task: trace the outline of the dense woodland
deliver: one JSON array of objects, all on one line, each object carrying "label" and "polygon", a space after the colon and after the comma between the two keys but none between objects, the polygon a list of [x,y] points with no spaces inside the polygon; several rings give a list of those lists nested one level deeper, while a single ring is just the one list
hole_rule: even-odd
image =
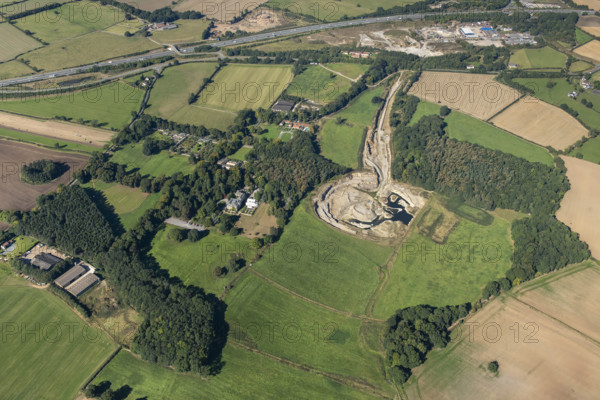
[{"label": "dense woodland", "polygon": [[419,305],[398,310],[387,322],[388,328],[385,334],[384,345],[386,352],[386,361],[389,368],[390,377],[396,382],[401,384],[405,383],[411,374],[411,370],[425,362],[427,354],[434,348],[443,348],[450,342],[450,332],[448,328],[454,322],[466,316],[471,308],[470,303],[457,306],[436,307],[425,305]]},{"label": "dense woodland", "polygon": [[41,184],[49,182],[59,177],[68,170],[68,166],[61,162],[56,162],[51,160],[44,159],[35,161],[23,166],[21,170],[21,179],[25,182],[33,184]]},{"label": "dense woodland", "polygon": [[446,133],[444,120],[438,116],[425,116],[417,123],[410,126],[406,125],[406,121],[410,121],[411,111],[415,109],[413,101],[407,99],[402,104],[407,108],[400,111],[402,118],[395,130],[393,140],[394,159],[391,170],[394,178],[452,197],[459,196],[469,205],[493,210],[497,207],[506,208],[528,213],[540,213],[551,214],[557,210],[563,195],[570,188],[564,172],[564,163],[559,158],[555,159],[557,166],[553,168],[537,163],[533,163],[506,153],[492,150],[473,144],[450,139]]}]

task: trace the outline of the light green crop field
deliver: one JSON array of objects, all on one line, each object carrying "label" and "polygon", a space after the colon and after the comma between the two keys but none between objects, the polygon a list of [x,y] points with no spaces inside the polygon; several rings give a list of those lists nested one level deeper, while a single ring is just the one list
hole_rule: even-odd
[{"label": "light green crop field", "polygon": [[358,2],[350,0],[342,0],[334,2],[323,0],[285,0],[277,1],[273,0],[266,3],[266,6],[284,10],[289,13],[310,16],[319,20],[326,21],[337,21],[349,17],[354,17],[374,12],[380,7],[387,9],[398,6],[415,3],[418,0],[382,0],[375,2]]},{"label": "light green crop field", "polygon": [[27,60],[38,69],[48,71],[89,64],[113,58],[152,50],[161,47],[143,37],[133,37],[127,38],[104,32],[94,32],[76,38],[51,44],[40,49],[31,52],[20,58]]},{"label": "light green crop field", "polygon": [[520,68],[526,69],[547,68],[564,68],[567,58],[568,57],[564,54],[547,46],[540,49],[519,49],[511,56],[510,61],[512,63],[518,64]]},{"label": "light green crop field", "polygon": [[16,26],[22,30],[32,32],[33,36],[47,43],[54,43],[62,40],[79,36],[95,31],[102,30],[123,20],[124,16],[123,12],[115,8],[104,6],[96,2],[82,1],[80,2],[68,3],[56,9],[27,16],[20,19],[16,20]]},{"label": "light green crop field", "polygon": [[579,60],[572,63],[569,68],[570,72],[572,72],[576,73],[585,71],[592,68],[594,64],[588,63],[589,62]]},{"label": "light green crop field", "polygon": [[[376,96],[382,96],[383,88],[374,88],[366,91],[353,101],[349,106],[338,113],[333,115],[331,119],[326,120],[319,134],[320,140],[321,152],[323,156],[330,159],[335,162],[348,167],[355,168],[358,166],[358,158],[363,135],[364,128],[371,126],[372,120],[379,105],[371,102],[372,98]],[[339,117],[345,120],[339,125],[336,120]]]},{"label": "light green crop field", "polygon": [[22,279],[9,277],[0,285],[0,317],[3,322],[3,344],[0,348],[0,356],[3,361],[0,365],[0,372],[6,384],[0,386],[0,397],[4,399],[73,399],[83,384],[116,349],[116,345],[99,329],[90,327],[81,319],[61,300],[47,291],[25,286]]},{"label": "light green crop field", "polygon": [[359,78],[362,74],[368,70],[370,66],[366,64],[348,63],[330,63],[324,65],[330,69],[340,73],[348,78],[355,79]]},{"label": "light green crop field", "polygon": [[438,244],[414,230],[402,245],[388,279],[374,308],[373,315],[380,318],[388,318],[399,308],[423,304],[438,306],[458,304],[474,301],[481,297],[481,291],[488,282],[499,277],[509,269],[511,264],[510,260],[513,250],[509,232],[510,222],[497,216],[489,226],[481,225],[464,218],[460,220],[444,244]]},{"label": "light green crop field", "polygon": [[216,63],[188,63],[168,68],[167,68],[155,84],[151,92],[146,113],[181,123],[189,123],[199,125],[204,125],[208,127],[210,122],[220,118],[215,118],[216,115],[225,116],[228,122],[233,120],[235,115],[225,112],[214,112],[206,113],[202,108],[188,104],[189,95],[198,91],[202,85],[205,78],[210,77],[216,68]]},{"label": "light green crop field", "polygon": [[[527,78],[519,78],[514,80],[529,87],[534,90],[536,97],[551,104],[558,106],[565,104],[579,113],[577,118],[589,127],[596,127],[600,126],[600,96],[595,95],[589,91],[582,92],[576,100],[568,97],[568,93],[577,89],[578,85],[571,84],[565,79]],[[581,99],[585,99],[593,103],[593,108],[588,108],[581,103]],[[548,82],[553,82],[557,84],[551,88],[546,87]]]},{"label": "light green crop field", "polygon": [[576,38],[576,41],[577,45],[582,45],[594,39],[593,38],[593,37],[579,28],[576,28],[575,34]]},{"label": "light green crop field", "polygon": [[[283,358],[335,374],[365,380],[377,387],[389,390],[380,367],[382,361],[380,356],[375,354],[376,349],[371,349],[365,345],[361,336],[361,320],[334,313],[279,289],[253,274],[249,273],[236,283],[234,288],[225,298],[228,305],[226,318],[230,325],[229,339]],[[273,327],[268,334],[269,326]],[[378,335],[377,331],[372,333]]]},{"label": "light green crop field", "polygon": [[579,148],[574,149],[571,153],[572,156],[576,156],[579,152],[583,155],[583,159],[592,162],[600,164],[600,137],[595,137],[597,138],[590,139]]},{"label": "light green crop field", "polygon": [[371,399],[377,398],[350,388],[321,376],[292,367],[255,353],[228,345],[223,352],[224,367],[218,375],[205,379],[199,378],[192,375],[177,374],[171,370],[140,360],[127,351],[122,351],[105,367],[94,381],[95,385],[106,380],[112,382],[113,390],[128,384],[133,390],[129,397],[133,399],[142,398],[149,400],[214,399],[232,400],[261,398],[267,400],[278,400],[289,397],[292,392],[295,399]]},{"label": "light green crop field", "polygon": [[10,60],[23,53],[42,47],[42,44],[8,23],[0,23],[0,36],[2,39],[0,42],[0,62]]},{"label": "light green crop field", "polygon": [[378,268],[386,262],[393,249],[368,241],[355,238],[337,231],[320,220],[312,213],[310,200],[305,200],[297,207],[280,240],[269,249],[269,253],[254,264],[254,269],[289,289],[306,297],[335,308],[360,314],[364,313],[367,302],[378,283]]},{"label": "light green crop field", "polygon": [[20,132],[0,128],[0,138],[5,138],[11,140],[34,144],[47,148],[56,149],[55,143],[58,143],[58,150],[64,151],[75,152],[85,154],[90,154],[95,151],[99,151],[99,148],[80,143],[60,140],[43,136]]},{"label": "light green crop field", "polygon": [[[2,7],[0,13],[6,16],[9,16],[26,11],[33,10],[43,7],[49,4],[56,3],[62,4],[71,1],[69,0],[29,0],[20,2]],[[14,1],[10,1],[9,3],[14,3]]]},{"label": "light green crop field", "polygon": [[198,100],[194,105],[211,109],[224,110],[235,112],[249,108],[256,109],[260,107],[267,108],[273,103],[286,88],[293,78],[291,66],[267,65],[246,65],[230,64],[219,71],[214,78],[214,82],[209,85],[201,92]]},{"label": "light green crop field", "polygon": [[34,71],[29,67],[21,62],[16,60],[8,61],[9,62],[0,63],[0,79],[6,79],[28,75],[33,74]]},{"label": "light green crop field", "polygon": [[106,32],[117,35],[124,36],[126,32],[133,34],[144,28],[146,24],[142,20],[136,19],[128,20],[121,21],[103,30]]},{"label": "light green crop field", "polygon": [[214,230],[197,242],[193,243],[186,239],[182,242],[177,242],[168,238],[169,231],[176,228],[168,225],[166,228],[158,232],[153,241],[151,253],[156,259],[162,268],[168,271],[171,276],[180,278],[184,284],[202,287],[205,291],[219,295],[223,293],[224,287],[239,273],[229,272],[225,277],[220,278],[213,275],[213,268],[226,266],[227,262],[232,254],[241,254],[249,263],[257,252],[250,246],[251,240],[241,236],[222,235]]},{"label": "light green crop field", "polygon": [[73,122],[90,121],[96,120],[105,127],[115,129],[121,129],[131,120],[131,111],[138,111],[143,97],[144,92],[121,82],[116,82],[76,92],[66,93],[36,98],[25,98],[21,100],[14,100],[0,101],[0,110],[42,118],[53,118],[57,116],[63,116],[71,118]]},{"label": "light green crop field", "polygon": [[178,24],[178,28],[170,30],[154,32],[152,34],[152,38],[158,42],[164,44],[191,43],[202,41],[202,35],[204,30],[208,27],[209,23],[208,19],[202,19],[198,20],[178,20],[173,23]]},{"label": "light green crop field", "polygon": [[143,213],[154,206],[160,197],[160,193],[147,194],[136,188],[132,188],[115,183],[106,183],[99,180],[94,180],[84,186],[93,188],[103,192],[109,204],[113,206],[115,212],[119,217],[124,228],[128,230],[135,226],[135,225]]},{"label": "light green crop field", "polygon": [[539,162],[552,167],[554,164],[553,158],[546,149],[504,131],[494,126],[456,111],[454,111],[445,118],[447,125],[447,131],[450,137],[457,140],[470,142],[488,148],[517,156],[532,162]]},{"label": "light green crop field", "polygon": [[352,83],[350,80],[335,74],[319,66],[310,66],[295,78],[286,91],[287,94],[310,100],[323,105],[332,102],[340,95],[348,91]]},{"label": "light green crop field", "polygon": [[175,154],[170,154],[169,150],[164,150],[157,154],[151,156],[147,156],[142,153],[143,142],[134,144],[128,144],[113,154],[111,160],[116,163],[128,165],[129,169],[138,168],[140,174],[143,176],[149,175],[155,177],[162,175],[170,176],[177,172],[181,172],[185,174],[192,172],[195,167],[189,163],[188,157]]}]

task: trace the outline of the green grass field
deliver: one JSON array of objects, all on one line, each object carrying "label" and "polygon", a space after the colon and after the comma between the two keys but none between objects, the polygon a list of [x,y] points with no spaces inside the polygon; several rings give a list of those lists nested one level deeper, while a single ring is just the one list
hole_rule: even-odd
[{"label": "green grass field", "polygon": [[359,2],[348,0],[341,0],[336,2],[332,2],[325,0],[286,0],[278,1],[274,0],[266,3],[266,6],[273,7],[285,10],[289,13],[305,15],[324,21],[336,21],[344,19],[344,17],[354,17],[374,12],[380,7],[387,9],[398,6],[415,3],[418,0],[381,0],[375,3],[367,2]]},{"label": "green grass field", "polygon": [[[348,167],[355,168],[358,166],[358,155],[362,140],[364,128],[371,126],[372,120],[379,104],[373,104],[371,100],[375,96],[382,96],[383,88],[370,89],[363,93],[346,108],[337,114],[332,115],[332,119],[326,120],[319,134],[320,140],[321,152],[323,156],[330,159],[335,162]],[[336,119],[340,117],[346,121],[340,125],[337,124]]]},{"label": "green grass field", "polygon": [[584,145],[579,148],[574,149],[571,153],[572,156],[576,156],[579,152],[583,155],[583,159],[592,162],[596,163],[600,163],[600,137],[596,137],[587,141]]},{"label": "green grass field", "polygon": [[3,361],[0,365],[0,372],[6,384],[0,386],[0,397],[4,399],[24,400],[29,399],[73,399],[83,384],[110,355],[116,349],[116,345],[101,331],[96,328],[91,328],[57,297],[44,290],[24,286],[24,279],[7,277],[0,286],[0,317],[3,322],[3,343],[0,347],[0,356]]},{"label": "green grass field", "polygon": [[254,266],[256,270],[291,290],[311,299],[341,310],[363,314],[368,299],[378,283],[378,267],[384,264],[393,249],[368,241],[364,241],[336,231],[318,219],[310,208],[310,201],[305,199],[295,211],[280,240],[269,250],[269,254],[260,259]]},{"label": "green grass field", "polygon": [[189,43],[195,43],[203,40],[202,37],[203,32],[208,26],[210,22],[206,19],[199,20],[178,20],[174,23],[178,25],[178,29],[154,32],[151,34],[153,39],[160,43],[166,44]]},{"label": "green grass field", "polygon": [[161,267],[168,271],[171,276],[180,278],[184,284],[193,285],[200,287],[207,291],[218,295],[222,294],[224,287],[239,273],[229,272],[225,278],[220,278],[213,275],[214,268],[218,266],[222,267],[226,265],[230,255],[238,253],[247,258],[247,263],[251,261],[256,252],[250,245],[251,240],[240,236],[223,235],[212,230],[210,234],[194,244],[188,240],[179,243],[168,238],[168,232],[175,227],[168,226],[157,233],[153,241],[151,253],[159,263]]},{"label": "green grass field", "polygon": [[[284,127],[277,125],[267,124],[262,126],[263,129],[267,129],[267,132],[260,135],[257,137],[273,140],[278,138],[282,130],[288,131],[288,129]],[[291,134],[284,133],[281,138],[281,142],[286,142],[292,139]]]},{"label": "green grass field", "polygon": [[29,67],[21,62],[16,60],[0,63],[0,79],[6,79],[28,75],[33,74],[34,71]]},{"label": "green grass field", "polygon": [[[213,83],[200,93],[199,100],[193,105],[212,109],[223,110],[233,112],[248,108],[256,109],[260,107],[267,108],[278,98],[292,80],[291,66],[267,65],[245,65],[231,64],[220,70],[216,75]],[[215,119],[215,113],[210,110],[211,117]]]},{"label": "green grass field", "polygon": [[138,19],[134,19],[130,20],[126,20],[122,21],[103,30],[106,32],[122,36],[124,36],[126,32],[133,34],[139,31],[144,28],[146,24],[142,20]]},{"label": "green grass field", "polygon": [[28,60],[31,64],[39,69],[48,71],[89,64],[100,61],[131,54],[143,52],[159,48],[160,46],[142,37],[133,37],[127,38],[104,32],[94,32],[76,38],[51,44],[40,49],[32,51],[21,57],[23,59]]},{"label": "green grass field", "polygon": [[539,162],[552,167],[554,164],[553,158],[548,151],[544,148],[529,142],[484,122],[456,111],[452,111],[445,119],[449,136],[457,140],[471,142],[490,149],[497,150],[520,157],[532,162]]},{"label": "green grass field", "polygon": [[102,371],[95,380],[96,384],[106,380],[112,382],[113,390],[127,384],[133,388],[130,399],[165,400],[198,399],[255,399],[259,397],[266,400],[278,400],[289,397],[292,392],[295,399],[371,399],[375,398],[318,375],[288,366],[255,353],[228,345],[223,352],[224,367],[219,374],[206,380],[190,375],[178,374],[170,370],[140,360],[127,351],[121,351]]},{"label": "green grass field", "polygon": [[52,149],[56,149],[55,144],[59,143],[59,150],[87,154],[89,154],[95,151],[99,151],[99,148],[79,143],[64,141],[43,136],[20,132],[0,128],[0,138],[6,138],[11,140],[33,144]]},{"label": "green grass field", "polygon": [[438,244],[414,230],[401,247],[387,282],[374,308],[373,315],[382,318],[388,318],[399,308],[423,304],[441,306],[476,301],[481,295],[481,291],[488,282],[499,277],[511,267],[510,258],[513,250],[509,234],[510,223],[506,220],[496,217],[491,225],[481,225],[462,218],[444,244]]},{"label": "green grass field", "polygon": [[577,45],[582,45],[594,39],[593,38],[593,37],[579,28],[576,28],[575,34],[576,38],[576,41]]},{"label": "green grass field", "polygon": [[563,68],[567,59],[566,55],[547,46],[540,49],[519,49],[511,56],[510,61],[512,63],[518,64],[520,68],[527,69]]},{"label": "green grass field", "polygon": [[16,249],[10,253],[9,258],[14,258],[19,257],[39,242],[31,237],[25,236],[17,236],[15,239]]},{"label": "green grass field", "polygon": [[53,118],[57,116],[64,116],[72,119],[72,122],[89,121],[96,120],[106,128],[119,129],[123,128],[131,119],[131,112],[139,109],[144,92],[120,82],[115,82],[109,84],[76,92],[60,94],[38,98],[27,98],[20,100],[14,100],[0,101],[0,110],[44,118]]},{"label": "green grass field", "polygon": [[[301,299],[271,285],[260,278],[250,273],[237,282],[233,290],[224,298],[228,305],[226,318],[231,327],[229,340],[238,341],[277,356],[339,375],[362,379],[382,389],[387,387],[380,365],[381,359],[374,351],[364,344],[360,334],[362,321],[337,314]],[[268,335],[269,326],[273,327]]]},{"label": "green grass field", "polygon": [[569,69],[570,72],[577,73],[585,71],[592,68],[593,66],[594,65],[585,61],[580,61],[580,60],[572,63]]},{"label": "green grass field", "polygon": [[352,83],[351,81],[345,78],[326,70],[320,66],[309,66],[309,67],[295,78],[286,91],[287,94],[310,100],[320,104],[326,104],[332,102],[340,95],[348,91]]},{"label": "green grass field", "polygon": [[146,194],[137,189],[114,183],[107,183],[97,180],[95,180],[83,186],[94,188],[103,192],[109,204],[113,206],[115,212],[119,217],[122,224],[125,230],[131,229],[137,222],[143,213],[154,206],[160,197],[160,193]]},{"label": "green grass field", "polygon": [[16,20],[16,26],[25,32],[27,30],[33,33],[33,36],[47,43],[52,43],[79,36],[95,31],[102,30],[123,20],[125,16],[123,12],[114,8],[100,5],[99,3],[86,1],[72,3],[66,4],[49,12],[45,11],[41,13],[30,15]]},{"label": "green grass field", "polygon": [[1,13],[6,16],[10,16],[24,11],[34,10],[53,3],[57,3],[61,4],[69,2],[71,0],[28,0],[21,2],[11,0],[5,3],[16,3],[2,8]]},{"label": "green grass field", "polygon": [[204,110],[196,106],[187,104],[190,93],[198,91],[202,85],[204,79],[210,77],[213,73],[216,67],[216,63],[187,63],[177,66],[168,68],[164,71],[163,76],[155,83],[148,102],[149,106],[146,110],[148,114],[157,116],[181,123],[189,123],[199,125],[211,126],[212,121],[217,119],[215,115],[226,117],[228,126],[232,121],[235,115],[226,112],[222,112],[217,114],[213,111],[208,113]]},{"label": "green grass field", "polygon": [[357,79],[361,75],[369,69],[369,65],[365,64],[349,63],[330,63],[325,65],[326,67],[342,74],[352,79]]},{"label": "green grass field", "polygon": [[247,154],[251,152],[252,150],[251,148],[243,147],[242,147],[235,153],[229,156],[230,159],[244,161]]},{"label": "green grass field", "polygon": [[0,62],[10,60],[21,54],[28,52],[37,48],[42,47],[41,43],[32,38],[13,26],[5,22],[6,23],[0,23],[0,36],[2,39],[0,42]]},{"label": "green grass field", "polygon": [[[514,80],[535,90],[535,96],[551,104],[558,106],[565,104],[579,113],[577,118],[589,127],[596,127],[600,126],[600,96],[595,95],[588,91],[580,94],[576,100],[568,97],[568,93],[577,89],[578,85],[572,84],[565,79],[527,78],[519,78]],[[588,108],[581,103],[581,99],[585,99],[593,103],[593,108]],[[553,82],[557,84],[551,88],[546,87],[548,82]]]},{"label": "green grass field", "polygon": [[439,115],[439,113],[441,106],[437,104],[425,101],[420,101],[415,112],[412,117],[408,125],[413,125],[417,123],[422,117],[430,115]]},{"label": "green grass field", "polygon": [[189,163],[188,157],[175,154],[170,154],[168,150],[164,150],[157,155],[147,156],[142,153],[142,149],[143,143],[139,143],[126,145],[112,155],[111,160],[114,162],[127,165],[131,169],[137,168],[142,176],[159,176],[161,175],[170,176],[177,172],[181,172],[185,174],[192,172],[195,167]]}]

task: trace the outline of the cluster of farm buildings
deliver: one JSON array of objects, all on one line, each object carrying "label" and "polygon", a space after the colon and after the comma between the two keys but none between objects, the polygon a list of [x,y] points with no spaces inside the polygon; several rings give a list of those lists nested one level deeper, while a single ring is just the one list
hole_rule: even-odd
[{"label": "cluster of farm buildings", "polygon": [[[54,280],[54,284],[76,297],[81,295],[95,285],[100,281],[99,277],[95,274],[95,268],[91,265],[80,260],[69,269]],[[54,249],[48,248],[44,243],[39,243],[32,249],[26,252],[23,257],[23,260],[43,271],[49,271],[66,258],[66,256]]]}]

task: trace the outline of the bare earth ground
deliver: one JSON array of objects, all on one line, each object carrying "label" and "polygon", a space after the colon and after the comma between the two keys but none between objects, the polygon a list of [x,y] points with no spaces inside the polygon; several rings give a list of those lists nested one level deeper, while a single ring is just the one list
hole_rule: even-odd
[{"label": "bare earth ground", "polygon": [[[598,267],[594,266],[592,271],[577,272],[563,283],[562,279],[529,292],[522,296],[518,291],[513,296],[504,296],[489,303],[483,309],[467,319],[465,324],[453,331],[454,340],[447,348],[435,353],[428,362],[414,371],[419,380],[408,388],[409,399],[459,399],[463,400],[496,399],[526,400],[535,399],[595,399],[600,391],[600,343],[580,331],[582,320],[598,320],[598,307],[585,308],[590,312],[583,316],[580,311],[574,316],[568,315],[587,300],[570,290],[582,290],[582,294],[589,294],[592,305],[600,303],[600,292],[596,290],[599,279]],[[499,374],[495,376],[487,370],[487,363],[494,360],[499,362]],[[551,301],[557,295],[565,302]],[[539,304],[544,309],[536,309]]]},{"label": "bare earth ground", "polygon": [[[401,204],[408,213],[415,215],[424,205],[426,201],[423,195],[423,190],[393,181],[391,174],[391,134],[392,130],[389,124],[389,116],[397,90],[406,85],[401,75],[389,91],[384,108],[379,117],[376,127],[367,134],[363,155],[364,171],[356,171],[336,181],[322,186],[313,198],[315,211],[318,217],[330,225],[344,232],[370,239],[393,239],[406,233],[408,226],[399,221],[390,220],[384,205],[386,200],[391,196],[397,195],[401,196]],[[387,218],[382,223],[374,224],[380,217]]]},{"label": "bare earth ground", "polygon": [[[0,141],[0,157],[2,170],[0,176],[0,209],[15,210],[29,210],[35,206],[35,200],[39,195],[55,191],[59,184],[68,184],[72,177],[73,172],[85,167],[88,157],[81,155],[62,153],[45,149],[30,145],[8,141]],[[69,165],[69,170],[53,182],[40,185],[31,185],[20,181],[20,170],[22,165],[39,159],[48,159],[63,162]]]},{"label": "bare earth ground", "polygon": [[241,31],[252,33],[260,32],[264,30],[275,28],[284,25],[288,23],[285,18],[283,18],[281,14],[270,9],[257,9],[247,16],[241,21],[235,24],[223,23],[216,23],[215,27],[212,31],[217,35],[221,35],[228,31],[234,32]]},{"label": "bare earth ground", "polygon": [[600,0],[574,0],[575,3],[581,5],[585,5],[589,7],[590,9],[595,10],[600,10]]},{"label": "bare earth ground", "polygon": [[592,35],[596,36],[600,36],[600,17],[593,15],[581,16],[578,21],[577,26],[586,32]]},{"label": "bare earth ground", "polygon": [[567,170],[567,176],[571,184],[571,188],[565,195],[561,203],[561,206],[556,215],[558,219],[570,227],[571,229],[579,234],[581,239],[587,243],[594,258],[600,259],[600,165],[594,164],[587,161],[575,158],[563,156]]},{"label": "bare earth ground", "polygon": [[410,89],[409,93],[429,102],[442,104],[482,120],[487,120],[519,98],[519,93],[514,89],[495,81],[493,75],[458,73],[424,71],[419,79]]},{"label": "bare earth ground", "polygon": [[600,40],[593,40],[575,49],[574,53],[582,57],[590,59],[596,63],[600,63]]},{"label": "bare earth ground", "polygon": [[540,145],[545,146],[551,146],[556,149],[561,150],[565,149],[578,140],[587,135],[587,129],[583,126],[574,118],[566,112],[559,108],[532,97],[526,96],[492,119],[491,122],[501,128]]},{"label": "bare earth ground", "polygon": [[206,15],[207,18],[222,21],[230,21],[234,18],[240,16],[243,11],[247,9],[251,10],[266,2],[266,0],[217,0],[213,2],[207,2],[203,0],[183,0],[172,8],[176,11],[186,11],[190,10],[199,11]]},{"label": "bare earth ground", "polygon": [[10,113],[0,112],[0,127],[11,129],[43,136],[101,147],[110,140],[114,133],[110,131],[68,123],[49,120],[44,120],[34,119]]},{"label": "bare earth ground", "polygon": [[252,239],[258,237],[262,237],[270,233],[270,228],[278,226],[276,217],[272,215],[268,215],[269,205],[266,203],[261,203],[252,216],[242,215],[236,224],[236,227],[243,229],[242,236]]}]

